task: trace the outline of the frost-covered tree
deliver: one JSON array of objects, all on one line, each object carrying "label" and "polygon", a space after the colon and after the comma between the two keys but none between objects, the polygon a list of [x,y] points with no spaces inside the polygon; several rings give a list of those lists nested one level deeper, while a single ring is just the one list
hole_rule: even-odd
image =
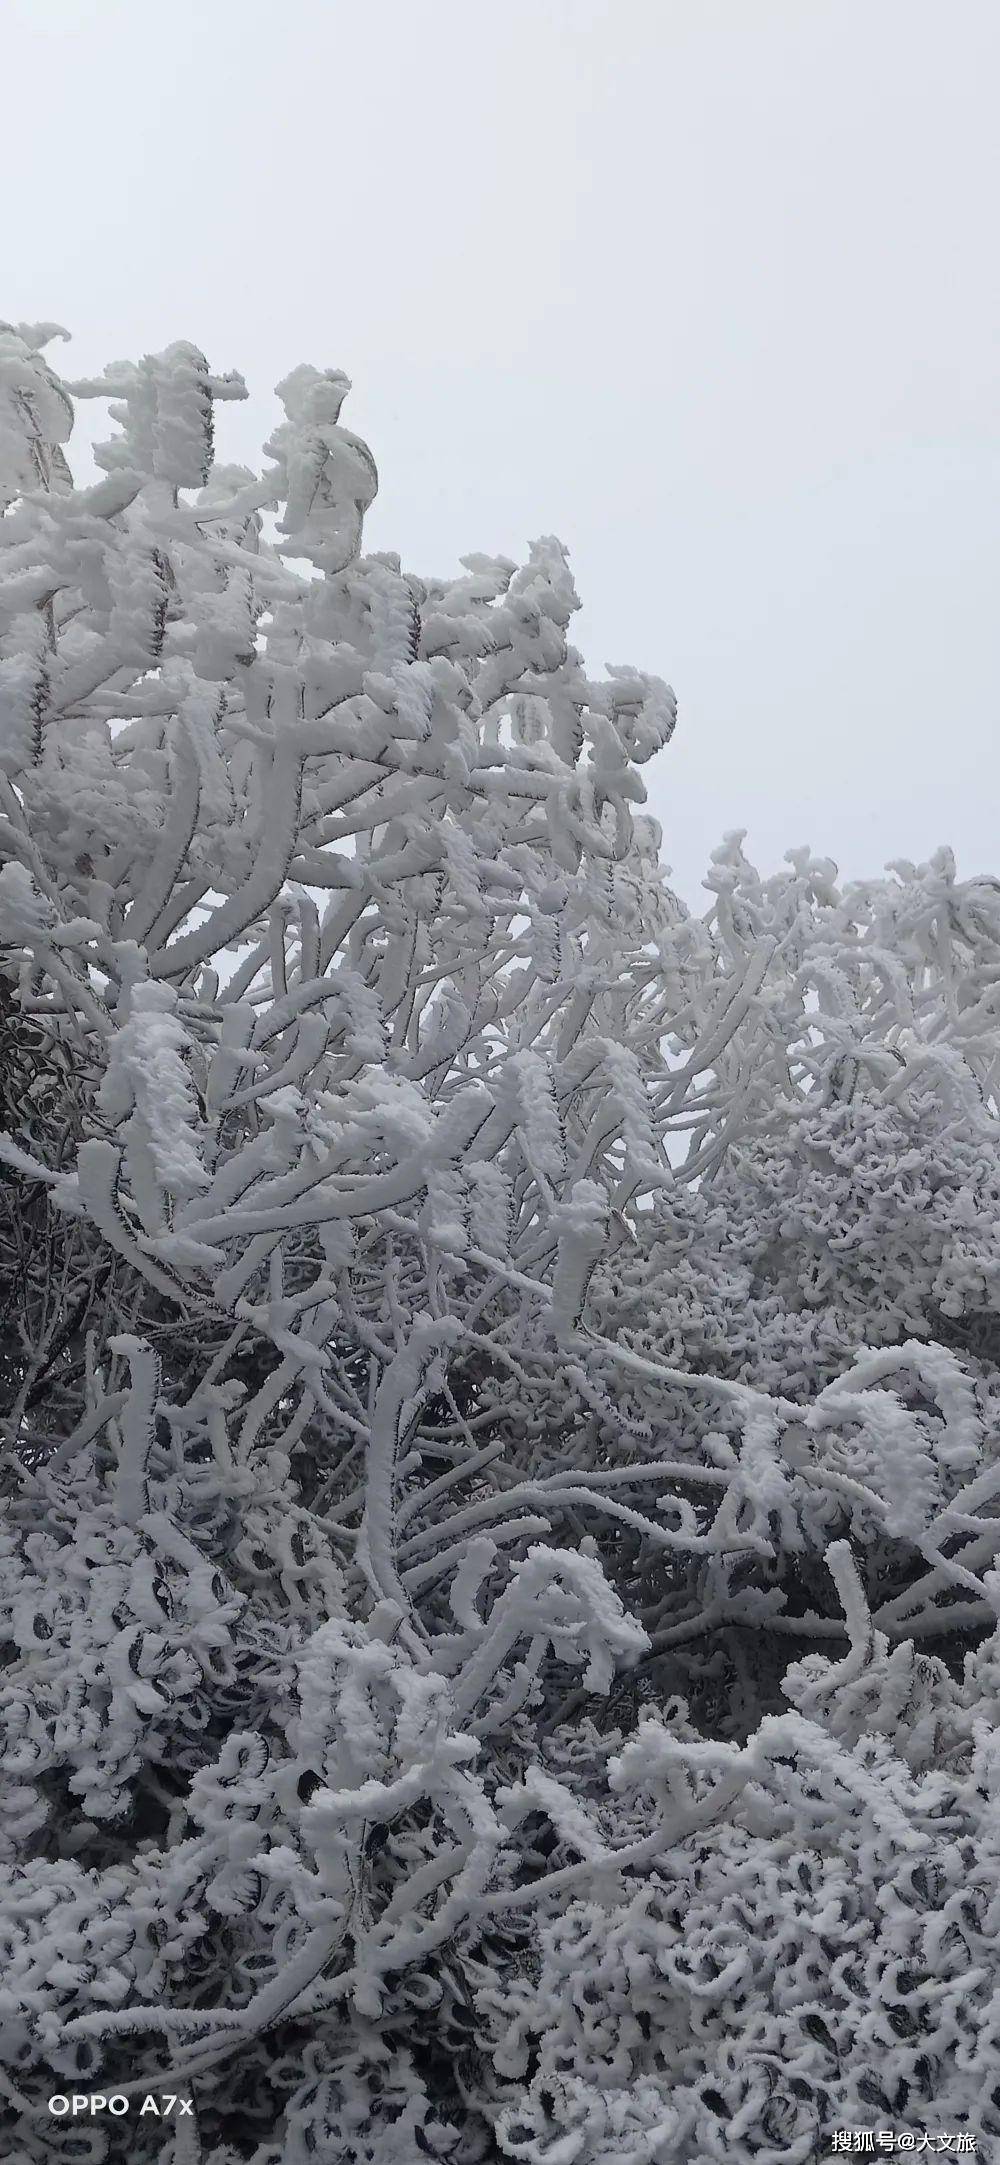
[{"label": "frost-covered tree", "polygon": [[[368,448],[340,424],[347,379],[303,367],[287,378],[263,477],[212,463],[213,404],[245,393],[187,344],[71,385],[52,371],[53,324],[0,328],[0,1426],[1,1430],[0,2095],[18,2165],[149,2153],[175,2165],[413,2165],[421,2157],[579,2165],[816,2160],[836,2126],[927,2124],[1000,2135],[1000,1452],[1000,882],[958,882],[949,853],[848,889],[805,850],[763,881],[728,836],[698,918],[666,886],[639,768],[669,743],[676,703],[661,680],[621,666],[591,678],[567,636],[577,599],[561,544],[543,538],[524,564],[473,554],[455,579],[419,579],[361,545],[377,475]],[[52,2090],[193,2098],[177,2128],[49,2116]],[[99,482],[75,487],[64,451],[77,398],[111,400]]]}]

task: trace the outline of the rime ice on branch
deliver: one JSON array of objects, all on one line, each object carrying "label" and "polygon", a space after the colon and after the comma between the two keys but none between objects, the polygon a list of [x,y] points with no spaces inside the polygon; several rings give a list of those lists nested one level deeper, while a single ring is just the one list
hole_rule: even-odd
[{"label": "rime ice on branch", "polygon": [[[348,379],[304,367],[287,377],[264,476],[212,463],[214,403],[246,394],[187,344],[67,385],[44,357],[49,325],[0,328],[0,1415],[3,1419],[0,2085],[29,2165],[55,2154],[33,2106],[52,2088],[193,2088],[205,2165],[508,2157],[544,2164],[813,2158],[829,2125],[979,2116],[997,2131],[995,1777],[998,1328],[1000,886],[957,880],[949,855],[842,892],[829,862],[794,850],[782,875],[761,881],[731,835],[713,860],[711,909],[693,918],[667,887],[639,770],[673,734],[670,687],[629,667],[590,677],[567,635],[578,600],[562,545],[540,539],[525,564],[470,554],[456,579],[418,579],[361,544],[378,477],[368,447],[340,423]],[[76,399],[111,401],[97,484],[76,488],[65,453]]]}]

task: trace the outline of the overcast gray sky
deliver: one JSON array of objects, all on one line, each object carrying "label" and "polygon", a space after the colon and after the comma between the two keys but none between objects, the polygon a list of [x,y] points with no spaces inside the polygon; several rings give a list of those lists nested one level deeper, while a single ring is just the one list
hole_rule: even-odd
[{"label": "overcast gray sky", "polygon": [[220,409],[219,452],[255,465],[276,412],[271,386],[299,360],[346,368],[355,386],[343,419],[370,440],[382,478],[366,538],[420,572],[441,572],[472,548],[520,556],[532,535],[554,531],[569,545],[584,605],[574,634],[592,666],[629,660],[670,678],[681,702],[676,739],[647,777],[677,885],[700,908],[707,857],[727,827],[748,828],[747,851],[768,871],[805,840],[855,876],[951,842],[963,873],[1000,869],[996,824],[1000,437],[997,423],[1000,11],[995,0],[407,0],[0,0],[0,58],[6,187],[0,316],[60,319],[75,337],[52,358],[71,377],[186,336],[249,380],[250,401]]}]

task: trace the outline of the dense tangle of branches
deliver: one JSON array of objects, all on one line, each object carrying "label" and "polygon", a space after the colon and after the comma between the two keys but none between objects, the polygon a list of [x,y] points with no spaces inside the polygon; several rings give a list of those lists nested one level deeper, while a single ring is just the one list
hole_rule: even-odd
[{"label": "dense tangle of branches", "polygon": [[[836,2124],[999,2128],[997,1762],[1000,883],[957,880],[949,853],[848,889],[805,849],[764,881],[727,836],[698,918],[666,887],[639,769],[670,742],[676,706],[668,685],[628,667],[591,678],[567,637],[577,598],[561,544],[536,541],[525,566],[474,554],[454,579],[418,579],[360,547],[377,476],[367,447],[340,424],[346,378],[301,367],[288,378],[264,476],[212,464],[213,404],[244,392],[188,345],[66,385],[42,355],[54,325],[0,332],[0,1438],[3,1442],[0,2091],[20,2159],[107,2158],[137,2133],[53,2123],[43,2100],[55,2088],[185,2092],[197,2107],[148,2154],[215,2165],[510,2158],[546,2165],[814,2160]],[[99,482],[75,487],[64,453],[76,398],[112,401]]]}]

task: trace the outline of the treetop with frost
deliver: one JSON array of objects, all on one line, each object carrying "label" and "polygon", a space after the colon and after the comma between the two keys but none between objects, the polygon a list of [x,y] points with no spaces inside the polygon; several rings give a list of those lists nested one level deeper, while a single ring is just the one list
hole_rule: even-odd
[{"label": "treetop with frost", "polygon": [[[27,2165],[64,2153],[43,2102],[53,2088],[191,2093],[197,2108],[157,2154],[215,2165],[510,2158],[546,2165],[810,2159],[829,2129],[878,2114],[1000,2131],[995,1820],[1000,1354],[998,1113],[1000,882],[957,880],[950,853],[850,888],[806,849],[761,880],[732,834],[715,855],[701,918],[669,890],[639,769],[670,743],[677,707],[666,683],[627,666],[591,678],[567,636],[578,601],[562,544],[540,539],[524,564],[471,554],[455,579],[417,578],[361,544],[378,477],[368,447],[340,423],[348,379],[303,366],[286,378],[263,477],[213,463],[214,402],[246,393],[189,344],[68,384],[43,355],[58,326],[0,326],[0,1418],[3,1422],[0,2091]],[[110,401],[98,482],[77,488],[65,455],[78,399]],[[116,2154],[97,2122],[90,2157]]]}]

